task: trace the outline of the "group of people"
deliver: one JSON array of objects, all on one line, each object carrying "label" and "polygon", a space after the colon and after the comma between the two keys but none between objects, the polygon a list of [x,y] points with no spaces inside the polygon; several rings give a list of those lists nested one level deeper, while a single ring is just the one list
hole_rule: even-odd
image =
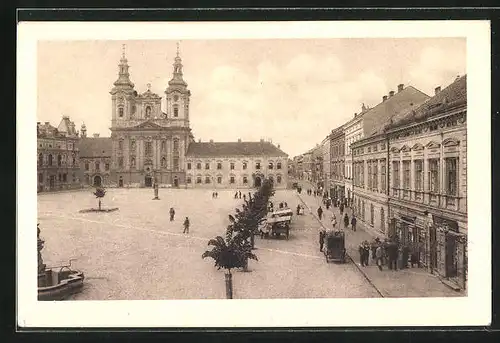
[{"label": "group of people", "polygon": [[218,198],[218,192],[213,192],[212,194],[212,198]]},{"label": "group of people", "polygon": [[[183,233],[189,233],[190,221],[188,217],[185,217],[185,219],[183,223],[183,227],[184,227]],[[170,221],[174,221],[175,219],[175,210],[172,206],[169,211]]]},{"label": "group of people", "polygon": [[[343,213],[343,207],[340,212],[341,216],[343,215],[344,227],[346,230],[349,226],[349,222],[351,225],[352,231],[356,231],[357,220],[353,213],[352,217],[349,221],[349,217],[347,213]],[[334,230],[336,229],[337,221],[336,215],[334,214],[333,214],[331,219],[331,223]],[[323,216],[323,210],[321,206],[317,209],[317,214],[319,219],[322,220]]]},{"label": "group of people", "polygon": [[[402,262],[401,267],[403,269],[407,268],[408,261],[410,256],[410,248],[406,245],[402,245],[398,244],[397,239],[384,239],[382,242],[378,237],[371,243],[365,240],[359,246],[360,262],[361,266],[368,266],[370,254],[372,255],[372,259],[376,264],[379,270],[383,271],[383,266],[387,266],[389,270],[398,270],[398,259],[401,253],[401,258]],[[418,266],[418,261],[412,256],[411,263],[412,268],[416,263]]]}]

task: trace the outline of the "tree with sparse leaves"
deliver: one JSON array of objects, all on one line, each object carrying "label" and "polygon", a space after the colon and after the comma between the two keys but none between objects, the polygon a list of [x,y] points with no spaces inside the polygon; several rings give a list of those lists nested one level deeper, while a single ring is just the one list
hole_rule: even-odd
[{"label": "tree with sparse leaves", "polygon": [[106,193],[106,190],[102,187],[97,187],[94,193],[93,193],[96,197],[98,200],[98,206],[100,212],[101,210],[101,198],[105,197]]}]

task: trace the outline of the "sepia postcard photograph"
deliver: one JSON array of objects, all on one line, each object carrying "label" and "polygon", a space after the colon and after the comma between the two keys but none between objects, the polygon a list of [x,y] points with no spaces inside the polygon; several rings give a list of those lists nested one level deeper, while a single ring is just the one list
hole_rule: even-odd
[{"label": "sepia postcard photograph", "polygon": [[25,327],[154,327],[403,326],[486,325],[490,322],[491,276],[490,171],[490,27],[488,21],[439,21],[359,22],[208,22],[201,23],[21,22],[18,26],[17,153],[18,199],[29,207],[18,215],[17,303],[18,325]]}]

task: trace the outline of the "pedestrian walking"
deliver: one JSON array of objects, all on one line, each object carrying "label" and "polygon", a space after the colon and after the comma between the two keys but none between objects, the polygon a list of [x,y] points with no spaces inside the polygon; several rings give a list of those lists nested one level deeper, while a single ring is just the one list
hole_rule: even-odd
[{"label": "pedestrian walking", "polygon": [[173,221],[174,220],[175,212],[175,211],[173,207],[171,207],[169,212],[170,216],[170,221]]},{"label": "pedestrian walking", "polygon": [[341,217],[342,216],[344,211],[344,207],[342,203],[339,208],[340,212]]},{"label": "pedestrian walking", "polygon": [[397,244],[394,242],[390,242],[388,246],[388,253],[389,265],[389,269],[397,271],[397,264],[398,248]]},{"label": "pedestrian walking", "polygon": [[347,229],[349,224],[349,218],[346,212],[343,219],[344,221],[344,228]]},{"label": "pedestrian walking", "polygon": [[322,206],[320,206],[317,211],[318,216],[321,221],[322,219],[323,209],[320,207]]},{"label": "pedestrian walking", "polygon": [[188,234],[189,232],[190,222],[188,217],[186,217],[184,223],[183,222],[184,228],[183,233],[187,233]]},{"label": "pedestrian walking", "polygon": [[238,193],[237,190],[234,196],[234,199],[238,199]]},{"label": "pedestrian walking", "polygon": [[336,226],[337,222],[335,214],[333,214],[331,221],[332,227],[334,231],[336,230]]},{"label": "pedestrian walking", "polygon": [[376,264],[380,271],[382,271],[383,268],[382,267],[383,249],[381,244],[379,244],[376,249],[375,254],[376,260]]},{"label": "pedestrian walking", "polygon": [[246,201],[246,196],[247,195],[243,194],[243,200]]},{"label": "pedestrian walking", "polygon": [[218,192],[215,192],[215,197],[218,198]]},{"label": "pedestrian walking", "polygon": [[319,234],[319,238],[320,252],[324,251],[323,250],[324,242],[326,234],[325,230],[320,230]]},{"label": "pedestrian walking", "polygon": [[351,226],[353,231],[356,231],[356,226],[357,220],[355,216],[353,214],[351,221]]},{"label": "pedestrian walking", "polygon": [[300,204],[298,204],[296,210],[296,214],[299,215],[300,213],[300,208],[301,210]]},{"label": "pedestrian walking", "polygon": [[239,199],[243,198],[242,197],[241,191],[239,191]]},{"label": "pedestrian walking", "polygon": [[358,249],[360,261],[361,266],[363,267],[365,266],[364,263],[364,248],[362,242],[360,245],[359,243]]},{"label": "pedestrian walking", "polygon": [[369,265],[369,261],[370,247],[369,242],[365,240],[363,243],[363,251],[364,265],[367,266]]}]

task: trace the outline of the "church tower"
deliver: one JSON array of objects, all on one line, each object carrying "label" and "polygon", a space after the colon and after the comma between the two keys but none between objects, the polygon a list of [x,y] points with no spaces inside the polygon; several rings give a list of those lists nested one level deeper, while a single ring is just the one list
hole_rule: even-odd
[{"label": "church tower", "polygon": [[184,124],[184,126],[189,127],[189,105],[191,92],[187,88],[187,84],[183,78],[183,67],[181,58],[179,54],[179,45],[177,42],[177,51],[173,66],[173,74],[172,79],[168,82],[168,86],[165,91],[165,106],[167,118],[177,121]]},{"label": "church tower", "polygon": [[136,93],[134,89],[134,85],[131,81],[130,78],[128,61],[125,55],[125,45],[123,45],[122,57],[121,57],[119,65],[118,79],[114,82],[114,86],[110,93],[112,96],[112,126],[120,125],[125,120],[130,119],[135,111],[135,107],[133,103],[133,100]]}]

